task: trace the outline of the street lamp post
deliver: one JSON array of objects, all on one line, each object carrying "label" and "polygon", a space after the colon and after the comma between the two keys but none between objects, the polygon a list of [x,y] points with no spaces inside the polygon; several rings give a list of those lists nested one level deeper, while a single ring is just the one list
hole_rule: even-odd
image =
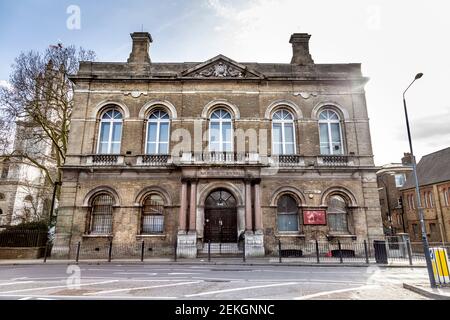
[{"label": "street lamp post", "polygon": [[423,210],[421,202],[420,192],[417,174],[415,157],[413,151],[410,129],[407,108],[405,95],[407,91],[412,85],[416,80],[420,79],[423,75],[423,73],[418,73],[410,84],[403,93],[403,100],[406,123],[410,150],[414,181],[415,185],[415,189],[417,201],[417,205],[420,223],[421,225],[421,232],[424,252],[430,284],[432,288],[435,288],[436,286],[432,267],[428,241],[426,234],[424,219]]}]

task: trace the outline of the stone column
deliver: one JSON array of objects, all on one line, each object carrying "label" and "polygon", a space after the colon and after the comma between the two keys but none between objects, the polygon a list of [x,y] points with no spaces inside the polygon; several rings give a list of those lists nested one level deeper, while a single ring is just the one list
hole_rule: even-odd
[{"label": "stone column", "polygon": [[179,220],[179,224],[178,231],[181,232],[185,232],[186,230],[187,210],[187,183],[186,181],[182,181],[181,192],[180,201]]},{"label": "stone column", "polygon": [[197,186],[197,181],[193,180],[192,182],[191,180],[190,205],[189,224],[189,231],[195,232],[196,230],[196,214],[197,208],[196,204]]},{"label": "stone column", "polygon": [[251,195],[251,185],[249,180],[245,181],[245,217],[246,227],[245,225],[246,232],[250,232],[253,230],[252,215]]},{"label": "stone column", "polygon": [[262,233],[263,228],[262,223],[262,215],[260,197],[260,183],[256,183],[254,186],[254,192],[255,196],[254,200],[255,220],[255,232]]}]

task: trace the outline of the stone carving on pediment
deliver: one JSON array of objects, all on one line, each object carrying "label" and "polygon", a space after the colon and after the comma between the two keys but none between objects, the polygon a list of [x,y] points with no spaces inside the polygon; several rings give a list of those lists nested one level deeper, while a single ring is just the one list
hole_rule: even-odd
[{"label": "stone carving on pediment", "polygon": [[308,99],[312,96],[316,97],[319,94],[316,92],[297,92],[292,95],[296,96],[300,96],[304,99]]},{"label": "stone carving on pediment", "polygon": [[194,74],[195,77],[215,77],[219,78],[226,77],[236,77],[240,78],[244,76],[241,70],[240,70],[225,63],[221,61],[217,63],[204,69]]},{"label": "stone carving on pediment", "polygon": [[148,93],[149,92],[141,91],[132,91],[130,92],[124,92],[124,95],[130,95],[134,98],[138,98],[142,95],[147,95]]}]

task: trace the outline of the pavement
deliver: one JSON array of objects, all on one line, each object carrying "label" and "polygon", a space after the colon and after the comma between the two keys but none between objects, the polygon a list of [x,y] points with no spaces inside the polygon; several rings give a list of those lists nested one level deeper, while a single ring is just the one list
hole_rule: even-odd
[{"label": "pavement", "polygon": [[427,279],[426,268],[402,268],[380,267],[375,265],[355,266],[347,266],[316,265],[312,266],[274,265],[234,265],[195,263],[197,264],[183,264],[168,262],[145,264],[112,262],[108,264],[95,265],[90,263],[68,264],[50,262],[37,264],[0,265],[0,299],[15,300],[81,300],[125,299],[168,300],[278,300],[321,300],[325,299],[352,300],[420,300],[435,299],[404,288],[403,283],[425,283]]},{"label": "pavement", "polygon": [[450,300],[450,286],[444,286],[436,288],[431,288],[429,283],[421,283],[414,282],[410,283],[404,283],[403,286],[406,289],[419,294],[425,297],[436,300]]}]

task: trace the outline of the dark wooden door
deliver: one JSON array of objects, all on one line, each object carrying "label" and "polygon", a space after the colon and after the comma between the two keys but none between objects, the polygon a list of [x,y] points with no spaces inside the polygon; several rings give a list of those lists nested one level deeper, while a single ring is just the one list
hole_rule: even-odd
[{"label": "dark wooden door", "polygon": [[205,241],[218,242],[237,242],[237,217],[236,200],[228,191],[219,189],[211,193],[206,200],[205,205],[205,215],[204,238]]},{"label": "dark wooden door", "polygon": [[218,242],[224,243],[231,242],[237,242],[237,217],[236,210],[230,209],[206,209],[205,216],[205,224],[204,235],[205,241]]}]

